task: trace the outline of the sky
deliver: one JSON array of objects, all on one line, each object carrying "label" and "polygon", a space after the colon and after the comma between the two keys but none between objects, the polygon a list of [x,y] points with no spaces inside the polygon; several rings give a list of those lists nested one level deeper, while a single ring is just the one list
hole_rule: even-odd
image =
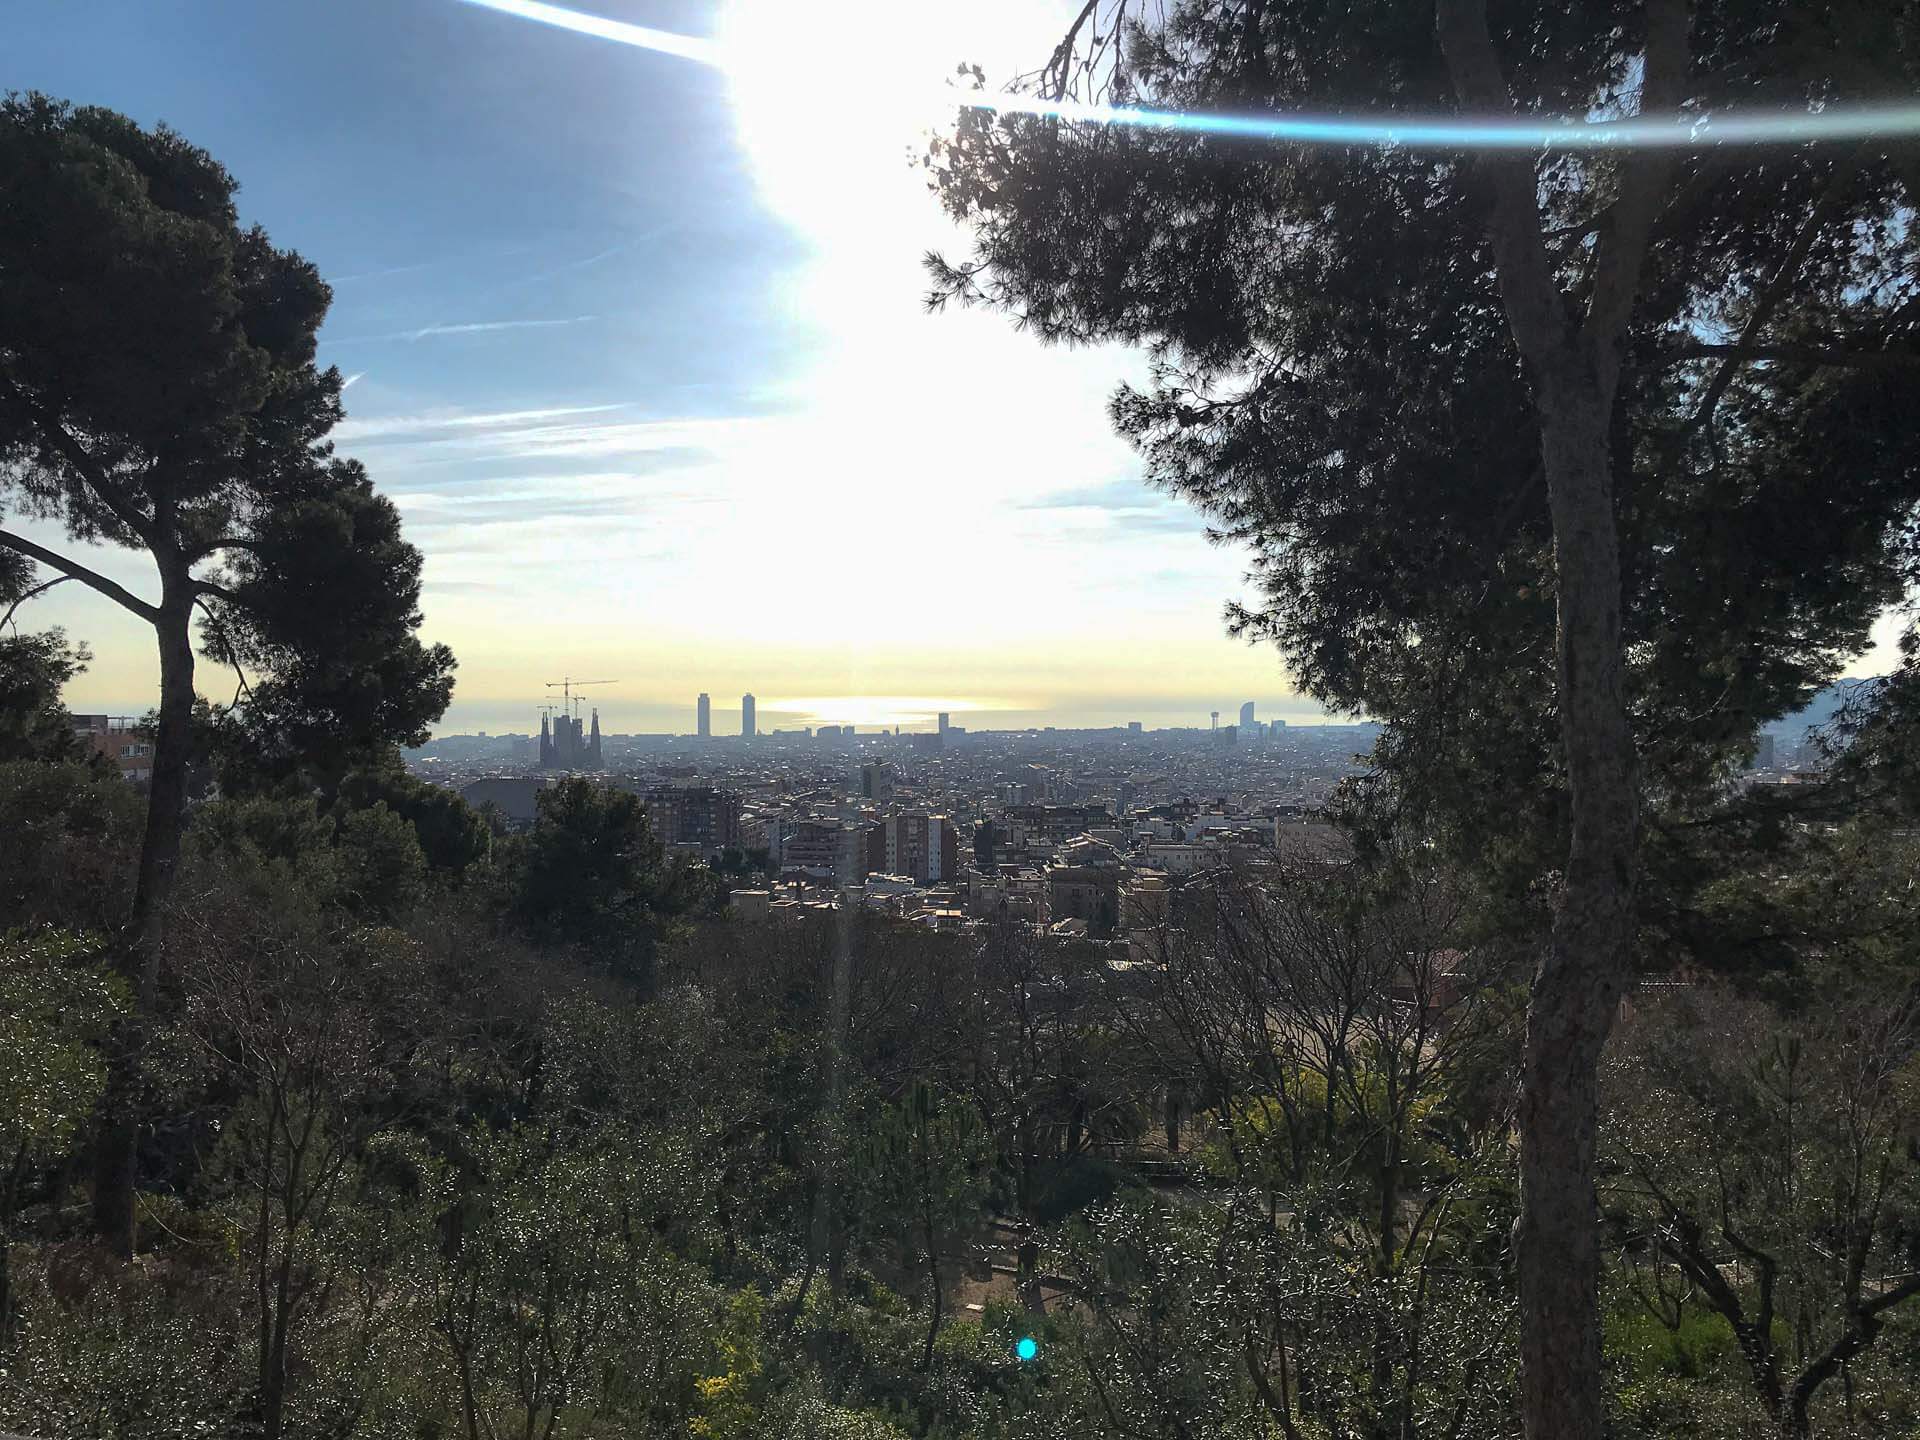
[{"label": "sky", "polygon": [[[548,680],[612,680],[588,691],[610,732],[690,731],[696,692],[713,694],[716,731],[735,724],[742,692],[756,694],[761,727],[818,722],[923,725],[941,708],[966,725],[1202,724],[1252,698],[1262,718],[1313,719],[1273,652],[1228,637],[1222,608],[1247,592],[1244,553],[1208,543],[1198,514],[1141,483],[1139,459],[1109,431],[1105,400],[1140,361],[1121,351],[1049,349],[987,312],[923,313],[925,251],[965,248],[911,164],[956,64],[979,63],[993,83],[1043,61],[1076,0],[835,0],[830,8],[782,0],[582,0],[581,10],[706,41],[719,65],[608,43],[454,0],[1,0],[0,89],[34,89],[169,124],[216,155],[241,180],[241,215],[314,261],[336,290],[319,357],[349,378],[338,448],[365,461],[425,555],[424,633],[459,656],[458,689],[440,732],[534,730]],[[141,712],[155,701],[152,635],[104,600],[65,585],[37,604],[32,625],[62,624],[95,653],[67,700],[78,711]],[[100,567],[147,594],[151,570],[123,551]],[[225,700],[232,682],[203,664],[201,690]]]}]

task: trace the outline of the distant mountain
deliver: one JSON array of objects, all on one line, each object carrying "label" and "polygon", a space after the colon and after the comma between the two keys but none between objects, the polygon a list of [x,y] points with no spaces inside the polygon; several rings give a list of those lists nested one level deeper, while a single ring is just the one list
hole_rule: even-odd
[{"label": "distant mountain", "polygon": [[1763,727],[1763,732],[1774,736],[1778,742],[1797,745],[1805,740],[1808,732],[1826,726],[1851,699],[1874,686],[1884,677],[1846,678],[1817,692],[1807,707],[1796,713],[1772,722]]}]

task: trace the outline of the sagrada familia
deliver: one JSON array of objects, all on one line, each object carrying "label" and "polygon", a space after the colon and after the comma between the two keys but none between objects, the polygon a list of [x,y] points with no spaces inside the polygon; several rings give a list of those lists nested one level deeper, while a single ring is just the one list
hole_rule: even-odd
[{"label": "sagrada familia", "polygon": [[599,770],[603,768],[600,726],[596,709],[592,714],[590,732],[584,735],[579,717],[562,714],[552,717],[551,729],[548,717],[543,714],[540,739],[539,768],[563,770]]}]

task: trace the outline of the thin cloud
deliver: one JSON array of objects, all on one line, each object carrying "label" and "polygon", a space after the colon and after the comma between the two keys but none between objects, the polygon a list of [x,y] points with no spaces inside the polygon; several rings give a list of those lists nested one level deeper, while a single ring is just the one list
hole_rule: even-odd
[{"label": "thin cloud", "polygon": [[439,262],[429,261],[397,266],[387,267],[329,278],[329,284],[334,285],[349,284],[420,272],[431,268]]},{"label": "thin cloud", "polygon": [[412,332],[408,337],[414,340],[441,335],[465,334],[529,328],[551,328],[585,323],[598,319],[597,315],[588,314],[566,318],[497,321],[431,325]]},{"label": "thin cloud", "polygon": [[359,371],[348,376],[342,381],[341,388],[342,392],[350,388],[364,377],[366,373],[365,371]]},{"label": "thin cloud", "polygon": [[[631,248],[630,243],[620,243],[603,249],[594,254],[526,275],[498,287],[496,293],[502,293],[532,285],[566,274],[590,268],[625,252]],[[656,227],[639,238],[648,239],[667,227]]]},{"label": "thin cloud", "polygon": [[430,337],[483,333],[521,329],[566,327],[598,320],[599,315],[589,314],[562,318],[491,321],[450,324],[438,323],[410,330],[393,332],[378,335],[329,339],[326,343],[340,345],[379,343],[398,341],[416,342]]},{"label": "thin cloud", "polygon": [[591,414],[602,414],[629,408],[625,403],[605,404],[491,412],[444,412],[352,419],[343,422],[332,431],[331,438],[339,443],[379,438],[521,426]]}]

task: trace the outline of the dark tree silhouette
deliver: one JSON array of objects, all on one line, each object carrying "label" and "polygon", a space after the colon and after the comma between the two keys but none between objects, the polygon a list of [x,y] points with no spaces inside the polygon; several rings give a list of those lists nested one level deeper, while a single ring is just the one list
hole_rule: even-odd
[{"label": "dark tree silhouette", "polygon": [[[964,263],[933,259],[934,299],[992,303],[1051,341],[1139,344],[1154,362],[1148,387],[1115,397],[1115,423],[1145,451],[1150,479],[1193,499],[1227,537],[1249,544],[1264,603],[1231,612],[1238,630],[1277,641],[1301,686],[1325,702],[1388,722],[1380,758],[1436,831],[1469,852],[1514,858],[1524,887],[1552,874],[1558,901],[1533,988],[1525,1050],[1519,1260],[1526,1425],[1533,1437],[1597,1437],[1602,1416],[1594,1187],[1595,1067],[1627,974],[1635,930],[1642,806],[1711,785],[1763,720],[1791,708],[1862,645],[1871,618],[1903,589],[1903,529],[1920,489],[1913,423],[1916,237],[1898,217],[1920,194],[1920,154],[1904,141],[1750,150],[1441,154],[1389,147],[1323,150],[970,110],[928,156],[937,187],[975,241]],[[1825,8],[1817,30],[1789,3],[1499,3],[1284,5],[1256,0],[1090,1],[1031,87],[1046,94],[1193,111],[1665,117],[1905,96],[1920,62],[1895,7],[1861,0]]]},{"label": "dark tree silhouette", "polygon": [[[257,669],[261,723],[295,732],[303,743],[325,730],[335,746],[419,738],[450,697],[452,654],[417,641],[419,556],[399,538],[397,516],[355,463],[334,458],[324,436],[341,417],[339,372],[315,366],[315,344],[331,295],[310,263],[237,220],[234,179],[210,156],[164,127],[148,130],[115,113],[27,94],[0,102],[0,495],[28,515],[62,524],[72,541],[143,551],[156,570],[158,598],[145,599],[80,558],[0,528],[0,546],[95,590],[154,627],[161,685],[145,838],[119,961],[135,990],[135,1034],[156,990],[164,903],[179,859],[194,693],[193,618],[204,614],[211,653]],[[102,1152],[95,1220],[112,1245],[131,1253],[135,1111],[117,1101]],[[137,1043],[120,1065],[115,1090],[126,1099]]]}]

